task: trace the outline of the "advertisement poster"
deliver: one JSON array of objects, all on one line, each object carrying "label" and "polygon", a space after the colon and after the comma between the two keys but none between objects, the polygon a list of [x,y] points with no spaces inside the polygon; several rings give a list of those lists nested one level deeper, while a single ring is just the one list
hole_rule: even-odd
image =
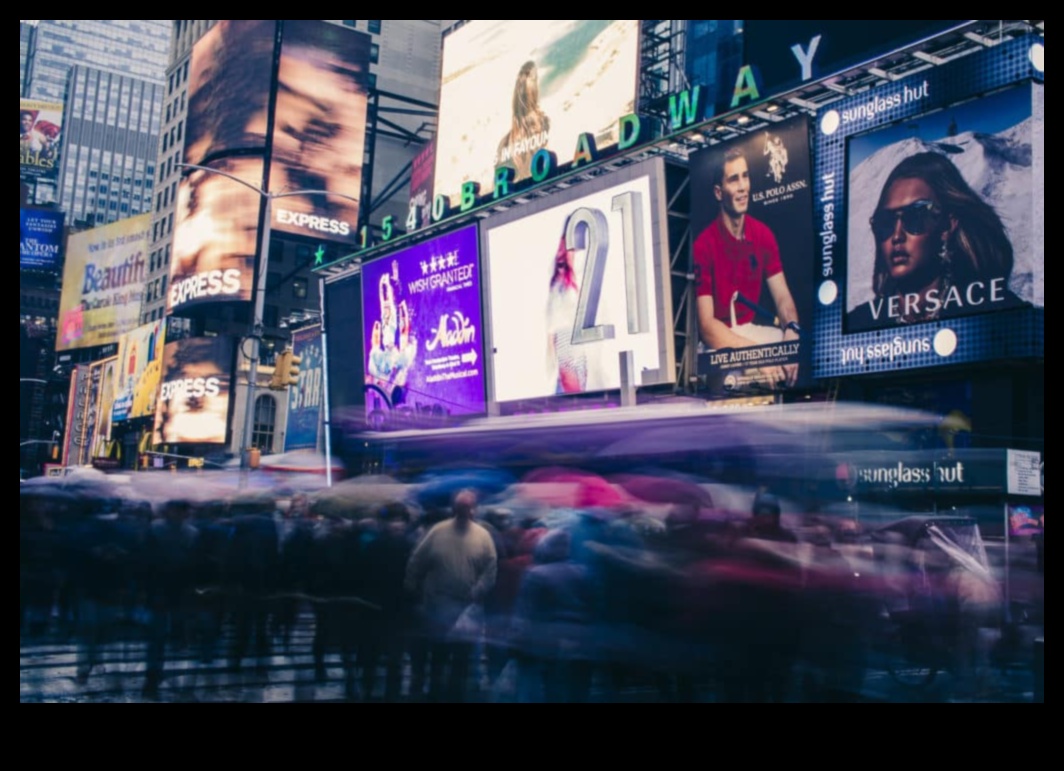
[{"label": "advertisement poster", "polygon": [[367,416],[372,425],[388,420],[390,411],[435,417],[482,414],[485,410],[484,350],[477,231],[475,226],[439,237],[362,267]]},{"label": "advertisement poster", "polygon": [[435,182],[435,195],[449,195],[453,204],[458,205],[463,182],[478,182],[483,196],[493,191],[496,168],[513,168],[517,182],[531,178],[531,159],[541,148],[555,153],[562,164],[573,160],[581,134],[590,133],[600,151],[618,145],[618,119],[635,111],[641,38],[640,20],[471,20],[444,39]]},{"label": "advertisement poster", "polygon": [[705,150],[691,157],[693,260],[697,288],[700,343],[698,371],[715,395],[788,390],[805,387],[811,380],[811,339],[805,330],[812,322],[814,251],[812,168],[808,119],[802,117]]},{"label": "advertisement poster", "polygon": [[88,366],[84,403],[80,417],[77,421],[78,438],[76,443],[77,453],[74,464],[78,466],[87,466],[91,464],[98,434],[98,427],[101,391],[103,386],[106,362],[98,362]]},{"label": "advertisement poster", "polygon": [[[257,193],[223,176],[196,170],[179,183],[170,283],[168,293],[168,312],[178,313],[184,309],[215,303],[246,302],[252,298],[256,257],[258,249],[260,211],[264,200]],[[211,166],[261,189],[263,160],[247,157],[215,161]]]},{"label": "advertisement poster", "polygon": [[1030,304],[1034,299],[1034,188],[1032,158],[1032,92],[1029,84],[849,140],[849,204],[847,333],[874,331],[1017,308]]},{"label": "advertisement poster", "polygon": [[20,209],[20,270],[33,270],[56,271],[61,263],[65,215],[61,212],[46,210]]},{"label": "advertisement poster", "polygon": [[152,215],[146,214],[69,236],[60,306],[57,351],[61,352],[117,343],[120,336],[135,329],[139,324],[144,285],[148,271],[148,248]]},{"label": "advertisement poster", "polygon": [[277,200],[273,207],[273,229],[278,232],[357,245],[368,105],[368,82],[372,42],[371,35],[317,20],[284,20],[271,158],[270,186],[273,191],[324,191],[332,194],[287,197]]},{"label": "advertisement poster", "polygon": [[192,53],[188,81],[188,116],[186,122],[185,163],[199,165],[216,154],[241,150],[260,150],[265,148],[268,128],[270,93],[273,74],[277,20],[220,20],[196,43]]},{"label": "advertisement poster", "polygon": [[322,333],[320,325],[293,332],[293,351],[295,356],[300,358],[298,385],[289,389],[289,404],[287,414],[287,428],[285,436],[285,452],[303,449],[317,450],[322,417],[323,400],[324,396]]},{"label": "advertisement poster", "polygon": [[165,322],[161,320],[140,327],[119,339],[118,362],[113,419],[115,423],[141,418],[154,417],[161,375],[165,328]]},{"label": "advertisement poster", "polygon": [[1044,536],[1044,506],[1009,506],[1009,534],[1011,538]]},{"label": "advertisement poster", "polygon": [[163,372],[156,414],[154,445],[178,445],[183,444],[224,445],[227,438],[234,354],[233,340],[226,337],[195,338],[167,344],[164,349]]},{"label": "advertisement poster", "polygon": [[82,452],[84,429],[89,393],[89,368],[85,366],[75,366],[71,375],[71,384],[68,400],[68,405],[62,462],[65,467],[79,465]]},{"label": "advertisement poster", "polygon": [[815,210],[817,267],[814,374],[819,380],[965,364],[1044,358],[1044,196],[1038,173],[1044,156],[1043,113],[1037,106],[1041,85],[1035,82],[1044,65],[1044,42],[1038,38],[1018,38],[833,103],[816,118]]},{"label": "advertisement poster", "polygon": [[64,104],[60,103],[34,101],[22,99],[20,103],[20,174],[22,179],[51,180],[58,180],[62,137]]},{"label": "advertisement poster", "polygon": [[621,387],[620,353],[633,352],[637,386],[674,382],[671,285],[668,281],[667,251],[661,243],[663,184],[660,164],[652,161],[544,201],[539,208],[527,207],[486,221],[484,239],[490,298],[491,346],[494,351],[494,400],[500,403],[615,390]]},{"label": "advertisement poster", "polygon": [[[115,390],[117,379],[117,358],[112,358],[92,366],[99,370],[99,380],[92,436],[90,444],[91,452],[89,463],[96,459],[106,458],[110,456],[114,418],[113,410],[115,399]],[[93,378],[95,383],[96,376],[94,373]]]}]

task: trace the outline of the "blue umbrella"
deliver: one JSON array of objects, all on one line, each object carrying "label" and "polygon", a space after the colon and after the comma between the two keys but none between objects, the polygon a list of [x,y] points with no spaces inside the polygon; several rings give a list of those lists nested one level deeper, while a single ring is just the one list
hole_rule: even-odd
[{"label": "blue umbrella", "polygon": [[455,469],[432,472],[418,480],[417,499],[420,505],[428,509],[445,509],[450,507],[454,498],[459,492],[469,489],[476,491],[482,500],[492,498],[502,494],[516,483],[516,479],[507,472],[494,469]]}]

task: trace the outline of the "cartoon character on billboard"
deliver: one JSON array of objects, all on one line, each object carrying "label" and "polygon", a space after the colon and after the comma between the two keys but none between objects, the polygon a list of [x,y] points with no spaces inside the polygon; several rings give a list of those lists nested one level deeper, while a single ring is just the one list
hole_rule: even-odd
[{"label": "cartoon character on billboard", "polygon": [[418,345],[412,330],[411,316],[406,300],[397,304],[391,276],[386,274],[381,278],[379,290],[381,320],[374,323],[367,366],[367,385],[375,386],[386,392],[394,407],[405,402],[405,388],[410,372],[416,361]]}]

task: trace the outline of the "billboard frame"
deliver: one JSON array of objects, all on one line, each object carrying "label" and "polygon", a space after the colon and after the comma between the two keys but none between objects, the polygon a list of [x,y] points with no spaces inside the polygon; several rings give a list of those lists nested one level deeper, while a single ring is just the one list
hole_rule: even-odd
[{"label": "billboard frame", "polygon": [[[653,310],[657,318],[659,345],[659,380],[642,388],[677,384],[676,350],[671,255],[669,241],[665,160],[659,157],[649,159],[572,188],[561,194],[544,197],[524,207],[484,220],[479,227],[481,262],[482,310],[485,323],[484,347],[488,361],[486,368],[486,399],[489,416],[498,417],[501,413],[501,405],[511,403],[498,401],[494,352],[496,347],[491,290],[491,263],[488,237],[492,230],[593,195],[603,193],[629,182],[648,177],[651,199],[648,203],[653,233],[647,235],[657,251],[652,258],[657,305]],[[585,398],[594,394],[585,393],[569,399]],[[620,379],[623,388],[625,376],[622,371]],[[598,393],[611,393],[616,389],[610,389]]]}]

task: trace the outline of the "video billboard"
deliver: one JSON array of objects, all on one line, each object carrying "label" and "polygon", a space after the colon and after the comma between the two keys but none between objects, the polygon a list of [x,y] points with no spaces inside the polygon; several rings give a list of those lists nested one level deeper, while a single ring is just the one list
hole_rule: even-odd
[{"label": "video billboard", "polygon": [[329,240],[354,245],[359,242],[358,227],[366,137],[369,74],[372,38],[367,34],[318,20],[284,20],[271,155],[270,188],[276,191],[324,191],[333,195],[301,195],[277,199],[273,207],[273,229],[279,232]]},{"label": "video billboard", "polygon": [[50,210],[20,209],[20,270],[32,270],[57,271],[61,262],[64,233],[65,215],[61,212]]},{"label": "video billboard", "polygon": [[1008,506],[1009,515],[1008,529],[1010,538],[1019,538],[1037,536],[1044,536],[1044,506],[1024,506]]},{"label": "video billboard", "polygon": [[804,387],[811,381],[811,341],[806,329],[812,326],[814,283],[813,185],[809,119],[801,117],[704,150],[691,158],[691,218],[700,343],[698,371],[715,395],[754,391],[781,391]]},{"label": "video billboard", "polygon": [[815,371],[820,378],[1044,355],[1044,248],[1042,240],[1044,196],[1035,166],[1044,148],[1039,102],[1038,63],[1044,61],[1044,42],[1022,38],[837,103],[819,116],[816,191],[819,277]]},{"label": "video billboard", "polygon": [[64,104],[21,99],[20,104],[20,175],[23,180],[57,180],[59,175],[64,111]]},{"label": "video billboard", "polygon": [[120,336],[135,329],[139,324],[144,284],[148,271],[147,256],[152,215],[145,214],[69,236],[59,313],[59,333],[57,337],[57,352],[116,344]]},{"label": "video billboard", "polygon": [[431,222],[431,213],[434,197],[434,182],[436,147],[436,143],[433,139],[413,160],[411,172],[408,230],[416,230]]},{"label": "video billboard", "polygon": [[314,450],[318,449],[319,432],[322,422],[322,413],[324,394],[322,331],[320,325],[293,332],[292,339],[294,356],[300,357],[298,385],[289,389],[289,402],[287,414],[287,429],[285,435],[285,451],[308,449]]},{"label": "video billboard", "polygon": [[492,400],[499,403],[614,390],[621,388],[620,353],[633,352],[638,387],[675,382],[672,304],[664,210],[664,170],[661,162],[654,159],[485,222],[483,239],[490,303],[490,337],[487,350],[494,352]]},{"label": "video billboard", "polygon": [[154,445],[196,444],[200,445],[225,444],[227,438],[234,355],[233,339],[226,337],[188,339],[166,344],[164,351],[163,368],[155,422]]},{"label": "video billboard", "polygon": [[517,182],[530,178],[533,155],[542,148],[556,154],[562,164],[572,160],[580,135],[591,133],[599,150],[607,150],[619,143],[618,119],[635,111],[641,38],[640,20],[471,20],[444,39],[435,182],[435,195],[446,194],[457,205],[463,183],[478,182],[482,195],[493,191],[496,168],[513,168]]},{"label": "video billboard", "polygon": [[428,416],[471,415],[485,413],[484,347],[477,228],[473,226],[427,241],[362,267],[364,360],[366,364],[366,414],[371,423],[379,423],[391,411]]},{"label": "video billboard", "polygon": [[188,81],[188,116],[186,120],[185,162],[198,165],[216,154],[245,150],[261,150],[266,147],[277,24],[277,20],[220,20],[195,45],[192,52]]},{"label": "video billboard", "polygon": [[[194,171],[179,184],[167,311],[173,313],[198,306],[227,302],[248,302],[252,297],[258,248],[260,215],[263,199],[259,194],[223,176],[203,171]],[[253,157],[236,157],[213,162],[210,166],[262,189],[263,160]]]},{"label": "video billboard", "polygon": [[154,416],[161,375],[165,330],[165,322],[160,320],[140,327],[120,338],[118,352],[118,366],[115,390],[114,419],[115,423]]}]

